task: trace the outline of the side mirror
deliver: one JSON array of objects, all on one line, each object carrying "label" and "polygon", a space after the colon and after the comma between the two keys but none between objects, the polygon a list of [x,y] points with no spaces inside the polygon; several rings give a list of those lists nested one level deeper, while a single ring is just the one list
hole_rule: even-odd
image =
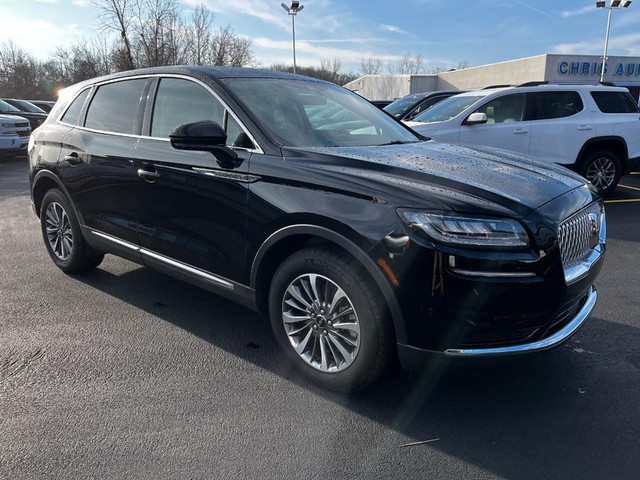
[{"label": "side mirror", "polygon": [[203,151],[211,152],[216,158],[221,167],[226,168],[235,168],[240,165],[237,154],[226,146],[227,135],[220,125],[212,121],[201,121],[197,122],[179,125],[169,135],[170,140],[172,147],[178,150]]},{"label": "side mirror", "polygon": [[465,125],[469,125],[486,124],[488,120],[487,115],[484,113],[478,112],[474,112],[466,119],[464,123]]}]

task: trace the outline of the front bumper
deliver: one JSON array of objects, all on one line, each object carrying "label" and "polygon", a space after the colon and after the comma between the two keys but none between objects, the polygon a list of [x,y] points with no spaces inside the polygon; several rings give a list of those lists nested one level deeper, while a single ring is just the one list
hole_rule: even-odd
[{"label": "front bumper", "polygon": [[398,352],[401,364],[403,368],[414,371],[422,369],[434,354],[442,354],[448,357],[478,358],[533,353],[550,349],[562,344],[578,331],[590,314],[596,304],[597,296],[596,288],[591,286],[585,297],[581,302],[581,306],[575,315],[560,329],[539,340],[529,343],[511,346],[465,349],[449,349],[439,352],[413,347],[409,345],[398,344]]}]

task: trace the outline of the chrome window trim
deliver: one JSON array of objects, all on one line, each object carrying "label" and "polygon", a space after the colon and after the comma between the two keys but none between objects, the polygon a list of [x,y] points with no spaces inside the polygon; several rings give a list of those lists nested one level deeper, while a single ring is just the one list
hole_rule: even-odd
[{"label": "chrome window trim", "polygon": [[209,86],[200,80],[187,75],[175,74],[165,74],[159,73],[157,74],[145,74],[106,80],[98,83],[95,83],[79,91],[73,98],[65,110],[58,118],[56,122],[64,125],[77,128],[85,131],[110,135],[142,139],[150,139],[171,142],[168,138],[121,133],[88,128],[84,126],[68,124],[60,121],[60,119],[78,95],[88,88],[93,88],[97,89],[102,86],[113,83],[130,80],[156,78],[178,78],[194,82],[202,86],[220,102],[226,111],[235,119],[242,129],[249,137],[256,147],[255,149],[248,149],[241,147],[228,147],[252,153],[264,154],[264,151],[254,137],[248,130],[244,124],[222,98]]},{"label": "chrome window trim", "polygon": [[597,296],[597,291],[592,285],[587,294],[587,299],[582,307],[569,323],[560,330],[547,338],[534,342],[526,344],[505,347],[470,349],[448,349],[444,351],[444,355],[456,357],[472,357],[495,356],[517,354],[528,353],[546,350],[554,347],[564,342],[576,332],[584,323],[596,304]]}]

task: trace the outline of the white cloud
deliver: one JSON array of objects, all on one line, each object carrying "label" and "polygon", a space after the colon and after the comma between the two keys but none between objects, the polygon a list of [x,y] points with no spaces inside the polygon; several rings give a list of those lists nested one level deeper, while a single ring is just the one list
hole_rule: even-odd
[{"label": "white cloud", "polygon": [[272,23],[283,29],[290,29],[291,22],[285,12],[281,9],[279,4],[275,4],[261,0],[244,0],[240,2],[230,2],[227,0],[183,0],[183,3],[196,7],[203,3],[211,10],[215,13],[234,13],[256,17],[268,23]]},{"label": "white cloud", "polygon": [[83,7],[87,6],[88,4],[88,0],[74,0],[74,2],[73,2],[76,6]]},{"label": "white cloud", "polygon": [[380,27],[384,30],[389,32],[403,34],[408,36],[408,32],[397,26],[384,24],[381,24]]},{"label": "white cloud", "polygon": [[36,2],[41,3],[55,4],[59,3],[59,0],[35,0]]},{"label": "white cloud", "polygon": [[41,20],[26,20],[20,17],[10,15],[3,19],[4,26],[0,31],[0,41],[13,41],[21,48],[38,58],[43,59],[47,59],[57,46],[68,44],[70,39],[74,39],[80,32],[78,25],[74,24],[66,25],[57,25],[49,21]]},{"label": "white cloud", "polygon": [[[336,58],[344,62],[358,62],[363,58],[373,57],[378,58],[383,62],[394,62],[400,60],[401,56],[397,55],[384,55],[370,49],[356,50],[355,49],[321,46],[317,45],[312,42],[301,40],[296,40],[296,49],[299,59],[298,63],[309,65],[324,59],[331,58]],[[267,57],[274,55],[274,52],[280,52],[277,57],[286,59],[285,62],[291,62],[291,53],[292,46],[291,41],[274,40],[266,37],[253,38],[253,44],[255,47],[267,50],[272,52]],[[304,54],[304,59],[300,56]],[[259,58],[264,61],[264,57]]]},{"label": "white cloud", "polygon": [[548,17],[553,18],[552,15],[549,14],[533,6],[517,0],[514,2],[524,7],[536,12],[540,14]]},{"label": "white cloud", "polygon": [[593,6],[585,6],[585,7],[574,10],[570,10],[564,11],[560,14],[562,18],[567,18],[594,12],[597,9]]},{"label": "white cloud", "polygon": [[583,41],[584,42],[558,44],[552,47],[552,52],[560,54],[592,54],[595,44]]}]

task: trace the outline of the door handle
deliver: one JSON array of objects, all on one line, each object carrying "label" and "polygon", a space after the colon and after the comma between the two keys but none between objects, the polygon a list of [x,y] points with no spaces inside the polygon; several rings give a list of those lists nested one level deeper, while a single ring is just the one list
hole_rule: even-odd
[{"label": "door handle", "polygon": [[64,156],[64,160],[73,166],[77,165],[82,162],[82,160],[76,152],[73,152],[69,154]]},{"label": "door handle", "polygon": [[593,127],[589,125],[581,125],[576,128],[580,131],[588,131],[593,129]]},{"label": "door handle", "polygon": [[529,131],[527,129],[519,128],[513,131],[514,134],[527,134]]},{"label": "door handle", "polygon": [[143,178],[146,181],[152,183],[159,179],[161,175],[156,171],[147,170],[142,168],[140,168],[137,172],[139,177]]}]

